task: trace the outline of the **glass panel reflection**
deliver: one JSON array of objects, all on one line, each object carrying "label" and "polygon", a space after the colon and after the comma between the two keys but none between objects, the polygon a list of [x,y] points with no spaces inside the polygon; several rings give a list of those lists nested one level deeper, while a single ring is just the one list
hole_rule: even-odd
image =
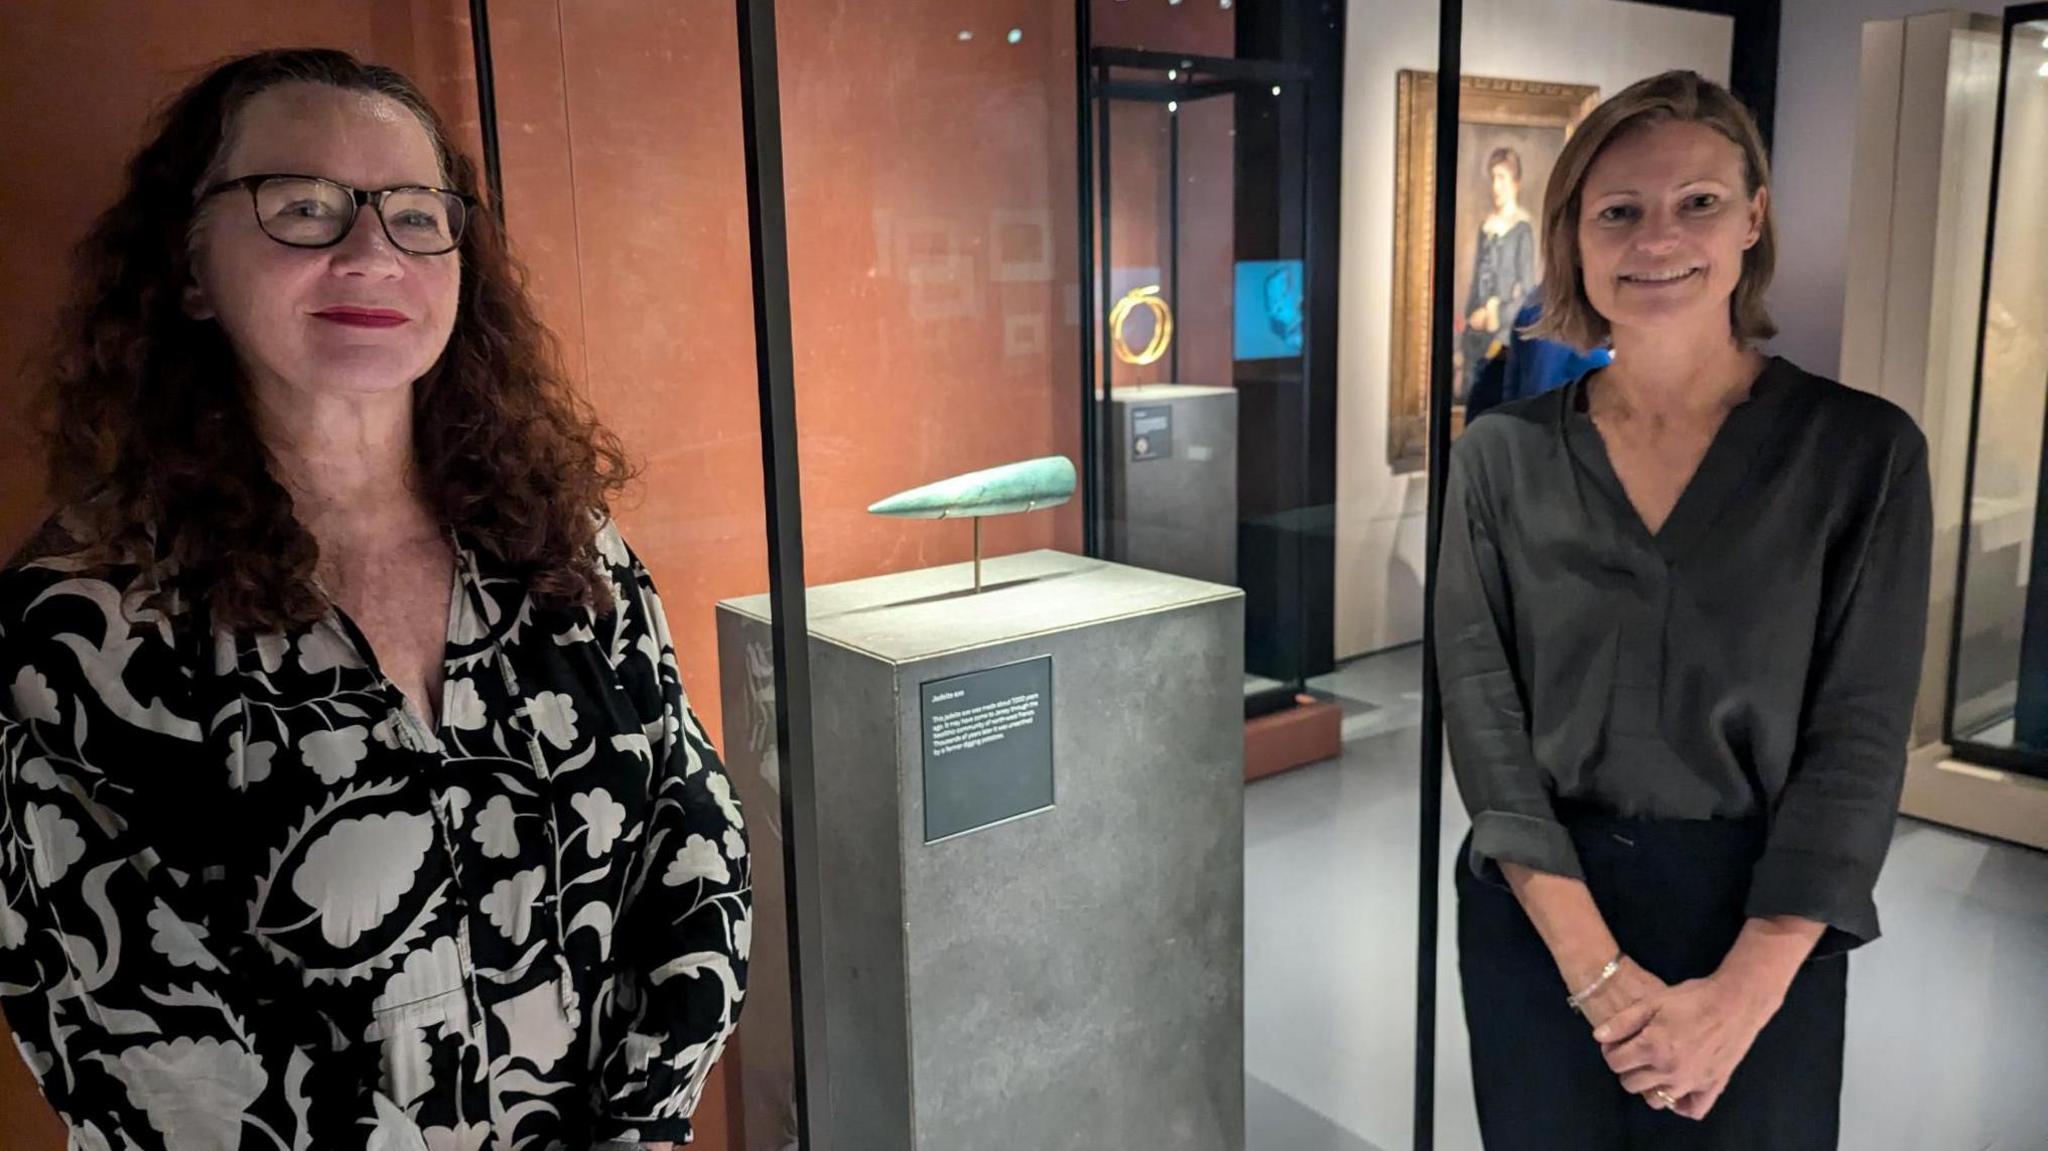
[{"label": "glass panel reflection", "polygon": [[1309,506],[1305,287],[1308,273],[1304,70],[1275,62],[1105,46],[1093,48],[1096,285],[1101,315],[1097,358],[1099,514],[1103,555],[1118,562],[1241,587],[1246,591],[1246,698],[1252,713],[1288,707],[1304,687],[1309,647],[1302,581]]},{"label": "glass panel reflection", "polygon": [[2048,776],[2048,579],[2041,578],[2044,555],[2034,546],[2043,529],[2043,424],[2048,415],[2048,242],[2048,201],[2036,193],[2048,173],[2048,22],[2016,24],[2010,31],[1988,289],[1982,327],[1965,572],[1952,694],[1952,728],[1956,742],[2023,754],[2009,765]]},{"label": "glass panel reflection", "polygon": [[677,656],[693,711],[723,757],[744,813],[755,902],[741,1028],[705,1086],[696,1115],[697,1144],[720,1148],[738,1147],[744,1124],[756,1111],[789,1103],[741,1074],[746,1048],[770,1044],[747,1027],[753,1018],[788,1014],[788,988],[773,977],[785,963],[780,809],[752,786],[776,768],[772,703],[735,717],[722,701],[758,683],[721,665],[713,610],[718,599],[762,587],[767,575],[747,230],[739,119],[737,33],[732,5],[679,5],[634,0],[606,5],[496,5],[492,21],[511,229],[531,253],[568,358],[643,470],[636,501],[620,514],[633,545],[647,560],[667,599]]},{"label": "glass panel reflection", "polygon": [[[1050,1141],[999,1123],[975,1085],[1000,1083],[989,1062],[1022,1059],[1023,1037],[993,1018],[1042,964],[1022,919],[990,914],[1026,886],[1052,885],[1039,867],[1012,867],[1005,880],[969,863],[1043,828],[1051,735],[1071,710],[1063,658],[1048,672],[1036,647],[1004,655],[998,677],[936,684],[988,668],[933,668],[934,649],[980,650],[1006,627],[1043,624],[1081,551],[1080,504],[1057,495],[1079,456],[1074,28],[1070,9],[998,10],[884,2],[859,10],[813,0],[782,0],[776,21],[808,613],[818,841],[798,848],[817,863],[817,884],[824,966],[804,971],[805,1020],[824,1018],[823,1031],[805,1035],[810,1135],[816,1147],[1043,1146]],[[747,1151],[784,1151],[795,1143],[786,935],[780,924],[782,859],[758,859],[755,987],[774,986],[779,1008],[748,1007],[740,1053]],[[765,583],[719,604],[719,644],[730,682],[749,681],[747,695],[726,694],[728,727],[747,714],[774,721]],[[935,768],[995,766],[1000,788],[922,787],[925,727]],[[774,769],[736,773],[767,804]],[[1054,762],[1062,807],[1074,801],[1066,757]],[[1046,464],[977,481],[946,482],[1030,460]],[[934,680],[929,720],[919,697]]]}]

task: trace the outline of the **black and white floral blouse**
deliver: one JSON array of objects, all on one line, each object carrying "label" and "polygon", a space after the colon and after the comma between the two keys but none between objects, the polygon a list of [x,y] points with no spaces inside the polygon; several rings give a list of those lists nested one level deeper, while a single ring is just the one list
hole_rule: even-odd
[{"label": "black and white floral blouse", "polygon": [[607,614],[536,607],[520,582],[458,536],[439,730],[428,731],[372,662],[363,636],[342,612],[282,635],[215,632],[195,610],[128,569],[93,568],[58,529],[0,573],[0,1003],[43,1090],[84,1148],[451,1149],[581,1147],[604,1140],[679,1140],[740,1009],[750,940],[750,869],[743,823],[729,781],[686,703],[662,607],[647,573],[609,524],[598,541],[618,606]]}]

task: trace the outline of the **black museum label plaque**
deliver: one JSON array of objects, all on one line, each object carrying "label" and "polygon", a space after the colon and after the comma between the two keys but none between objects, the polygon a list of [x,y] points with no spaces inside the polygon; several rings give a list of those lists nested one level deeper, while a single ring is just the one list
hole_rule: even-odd
[{"label": "black museum label plaque", "polygon": [[921,684],[925,842],[929,843],[1053,806],[1051,656],[1046,656]]},{"label": "black museum label plaque", "polygon": [[1169,458],[1173,456],[1173,408],[1170,404],[1130,408],[1132,457],[1134,461]]}]

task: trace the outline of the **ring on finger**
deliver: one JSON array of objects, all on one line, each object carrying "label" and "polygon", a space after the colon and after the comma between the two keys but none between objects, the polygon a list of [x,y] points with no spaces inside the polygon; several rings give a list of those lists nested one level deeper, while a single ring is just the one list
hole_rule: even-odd
[{"label": "ring on finger", "polygon": [[1676,1108],[1676,1102],[1667,1091],[1660,1087],[1652,1090],[1651,1094],[1667,1108]]}]

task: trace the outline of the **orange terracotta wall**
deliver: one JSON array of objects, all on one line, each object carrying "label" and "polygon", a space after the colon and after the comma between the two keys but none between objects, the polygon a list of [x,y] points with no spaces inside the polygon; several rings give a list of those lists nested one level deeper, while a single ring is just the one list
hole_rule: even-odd
[{"label": "orange terracotta wall", "polygon": [[1189,0],[1180,4],[1164,0],[1091,0],[1090,13],[1093,40],[1100,45],[1156,51],[1227,57],[1234,54],[1236,18],[1235,5],[1225,5],[1216,0]]},{"label": "orange terracotta wall", "polygon": [[[1055,0],[894,0],[856,4],[840,0],[783,0],[779,33],[807,576],[822,583],[970,558],[972,535],[967,525],[876,519],[864,507],[891,492],[960,472],[1057,452],[1079,460],[1078,258],[1072,6]],[[1042,547],[1080,550],[1079,504],[1051,512],[989,520],[985,546],[990,555]]]}]

